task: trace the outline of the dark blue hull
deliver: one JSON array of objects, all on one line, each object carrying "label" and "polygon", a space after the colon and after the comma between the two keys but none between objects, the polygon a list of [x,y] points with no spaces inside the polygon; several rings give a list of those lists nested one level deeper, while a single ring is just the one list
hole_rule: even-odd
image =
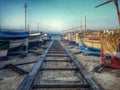
[{"label": "dark blue hull", "polygon": [[97,55],[101,55],[101,50],[98,48],[93,48],[85,46],[83,43],[80,43],[78,47],[79,47],[80,52],[84,53],[85,54]]}]

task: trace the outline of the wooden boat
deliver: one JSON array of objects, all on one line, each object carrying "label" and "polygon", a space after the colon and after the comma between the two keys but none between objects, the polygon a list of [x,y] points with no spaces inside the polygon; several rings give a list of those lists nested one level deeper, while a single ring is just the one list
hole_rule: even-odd
[{"label": "wooden boat", "polygon": [[35,47],[36,46],[40,46],[40,44],[43,40],[40,33],[30,33],[29,36],[29,48]]},{"label": "wooden boat", "polygon": [[110,31],[101,31],[101,44],[102,42],[101,49],[101,57],[103,58],[101,58],[104,65],[114,68],[116,68],[120,69],[120,29],[116,29],[118,30]]},{"label": "wooden boat", "polygon": [[2,38],[0,39],[2,40],[6,40],[10,42],[9,48],[8,51],[8,55],[15,54],[24,54],[28,52],[27,47],[28,49],[28,32],[20,31],[1,31]]},{"label": "wooden boat", "polygon": [[72,31],[66,33],[65,34],[62,38],[62,41],[67,42],[71,45],[75,46],[78,45],[76,41],[76,32]]},{"label": "wooden boat", "polygon": [[[101,31],[101,43],[102,43],[101,47],[101,51],[102,61],[104,65],[115,68],[119,68],[120,70],[120,29],[112,31],[110,31],[104,32],[106,31]],[[120,26],[120,16],[119,5],[118,0],[109,0],[105,2],[96,6],[96,8],[112,2],[113,2],[116,8],[117,13],[118,17],[119,24]]]},{"label": "wooden boat", "polygon": [[70,32],[66,34],[65,35],[62,39],[64,40],[62,41],[68,41],[69,43],[69,44],[78,46],[81,53],[82,52],[85,54],[89,54],[100,55],[101,44],[100,40],[99,31],[94,31],[88,30],[90,31],[86,30],[88,31],[78,31],[74,32],[76,31]]},{"label": "wooden boat", "polygon": [[9,41],[1,40],[0,40],[0,60],[5,60],[7,57],[7,55],[9,47]]},{"label": "wooden boat", "polygon": [[99,31],[89,31],[85,32],[81,34],[80,34],[77,36],[79,41],[79,46],[80,52],[82,52],[86,54],[100,55],[101,43],[99,33]]},{"label": "wooden boat", "polygon": [[61,37],[61,40],[64,42],[69,43],[69,33],[65,33],[63,37]]}]

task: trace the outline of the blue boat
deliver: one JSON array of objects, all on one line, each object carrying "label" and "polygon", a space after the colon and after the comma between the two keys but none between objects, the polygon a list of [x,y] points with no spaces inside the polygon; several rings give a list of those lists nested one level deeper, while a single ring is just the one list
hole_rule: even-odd
[{"label": "blue boat", "polygon": [[5,40],[14,40],[27,38],[29,34],[27,33],[29,32],[25,32],[11,31],[0,31],[0,39]]},{"label": "blue boat", "polygon": [[25,54],[29,51],[27,50],[28,46],[28,36],[29,36],[28,32],[20,31],[0,31],[0,40],[5,40],[10,42],[9,48],[8,51],[8,55],[11,55],[14,54],[12,55],[17,54]]}]

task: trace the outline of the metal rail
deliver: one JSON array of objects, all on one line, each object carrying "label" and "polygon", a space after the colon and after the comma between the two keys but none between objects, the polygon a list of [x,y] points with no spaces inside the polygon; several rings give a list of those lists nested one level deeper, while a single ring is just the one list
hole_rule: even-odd
[{"label": "metal rail", "polygon": [[[28,90],[44,88],[80,88],[90,90],[103,90],[103,89],[96,81],[87,71],[73,55],[71,52],[69,52],[67,48],[59,41],[52,41],[46,50],[42,55],[39,60],[35,65],[31,71],[24,79],[17,89],[18,90]],[[77,78],[75,77],[70,78],[68,75],[67,80],[66,77],[59,78],[61,77],[52,76],[54,77],[50,80],[53,83],[40,83],[42,81],[42,79],[43,75],[40,75],[44,72],[47,72],[45,71],[49,71],[50,74],[53,70],[54,73],[58,71],[63,72],[70,72],[75,71],[76,75],[79,74]],[[54,65],[55,62],[60,64],[56,67],[42,67],[46,65],[46,63],[52,63]],[[72,65],[74,64],[74,66],[70,67],[61,67],[59,66],[63,64],[61,63],[68,63]],[[57,83],[54,81],[58,81],[61,82],[65,80],[72,83]],[[48,78],[44,78],[43,82],[44,81],[49,81],[49,77]],[[47,58],[54,58],[48,60]],[[67,57],[65,60],[64,57]],[[75,80],[72,79],[76,78],[75,79]],[[61,81],[60,81],[58,80],[63,80]],[[57,59],[55,58],[58,57]],[[40,82],[38,83],[35,82]],[[53,81],[51,80],[53,79]],[[60,59],[61,58],[63,59]],[[78,83],[75,83],[76,82]]]}]

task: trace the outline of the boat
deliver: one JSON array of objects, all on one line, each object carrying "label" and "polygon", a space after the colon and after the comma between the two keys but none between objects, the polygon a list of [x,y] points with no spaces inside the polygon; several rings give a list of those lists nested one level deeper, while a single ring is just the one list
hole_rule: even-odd
[{"label": "boat", "polygon": [[9,41],[10,42],[8,51],[8,55],[11,55],[14,54],[12,55],[17,54],[27,54],[28,50],[27,51],[28,45],[28,32],[20,31],[7,31],[3,30],[5,31],[1,31],[1,38],[2,36],[1,40]]},{"label": "boat", "polygon": [[42,36],[43,40],[43,44],[45,44],[48,40],[49,42],[50,38],[47,33],[44,33]]},{"label": "boat", "polygon": [[[101,31],[101,35],[100,33],[101,37],[101,57],[103,58],[101,58],[104,65],[107,66],[114,68],[120,69],[120,29],[115,29],[117,30],[109,31]],[[119,5],[118,0],[109,0],[105,2],[96,6],[96,8],[97,8],[106,4],[113,2],[116,8],[118,18],[119,24],[120,27],[120,16]]]},{"label": "boat", "polygon": [[69,32],[66,32],[64,36],[62,37],[62,41],[65,42],[69,43],[70,45],[77,46],[78,45],[77,40],[78,42],[77,37],[78,36],[76,32],[72,31]]},{"label": "boat", "polygon": [[90,54],[95,55],[100,55],[101,53],[100,54],[101,45],[99,33],[99,31],[88,30],[86,31],[78,31],[74,32],[76,31],[72,32],[66,33],[62,39],[64,42],[68,42],[71,46],[72,45],[79,47],[80,52],[84,53],[86,55]]},{"label": "boat", "polygon": [[117,30],[109,31],[101,31],[101,44],[102,42],[101,47],[101,55],[102,63],[106,66],[118,69],[120,69],[120,29],[115,29]]},{"label": "boat", "polygon": [[81,34],[77,33],[80,35],[78,35],[79,41],[79,46],[80,52],[82,52],[86,55],[90,54],[95,55],[100,55],[101,53],[100,54],[101,47],[101,43],[99,33],[99,31],[94,31],[90,30]]},{"label": "boat", "polygon": [[73,32],[68,35],[69,37],[69,44],[75,46],[77,45],[76,38],[76,33]]},{"label": "boat", "polygon": [[36,46],[40,46],[40,43],[44,42],[43,41],[41,34],[42,36],[42,34],[38,32],[39,33],[30,33],[29,36],[29,48],[35,47]]},{"label": "boat", "polygon": [[[9,47],[9,41],[4,40],[0,40],[0,62],[2,60],[6,60],[7,59],[7,55]],[[1,35],[0,37],[1,39]]]}]

